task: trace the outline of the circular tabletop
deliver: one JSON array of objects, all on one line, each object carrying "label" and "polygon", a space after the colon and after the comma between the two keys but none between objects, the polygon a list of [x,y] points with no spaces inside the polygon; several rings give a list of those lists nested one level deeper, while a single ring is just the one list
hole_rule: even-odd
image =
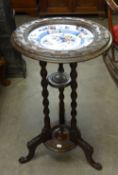
[{"label": "circular tabletop", "polygon": [[110,33],[106,28],[99,24],[95,22],[88,20],[79,18],[71,17],[54,17],[52,18],[44,18],[31,21],[22,25],[15,30],[12,35],[11,40],[14,47],[24,55],[36,60],[49,62],[60,63],[67,63],[87,61],[87,60],[92,59],[102,54],[106,51],[108,50],[111,45],[112,41],[112,38]]}]

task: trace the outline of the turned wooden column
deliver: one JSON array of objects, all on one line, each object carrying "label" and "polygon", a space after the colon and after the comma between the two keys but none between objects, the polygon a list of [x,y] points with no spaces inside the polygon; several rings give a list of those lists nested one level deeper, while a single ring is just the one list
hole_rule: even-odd
[{"label": "turned wooden column", "polygon": [[72,89],[71,94],[71,101],[72,99],[71,104],[71,118],[72,116],[71,121],[71,126],[72,128],[76,128],[77,126],[76,127],[77,123],[76,118],[77,113],[76,109],[77,105],[76,99],[77,101],[77,91],[76,93],[77,88],[77,84],[76,80],[77,76],[76,67],[77,67],[77,63],[72,63],[70,64],[71,70],[71,74],[70,72],[71,80],[71,91]]},{"label": "turned wooden column", "polygon": [[43,108],[44,118],[44,128],[49,129],[50,129],[50,124],[49,111],[50,113],[49,108],[49,104],[48,95],[49,95],[48,91],[47,87],[48,88],[47,73],[46,67],[47,63],[45,62],[41,61],[39,62],[41,67],[41,72],[40,73],[42,78],[41,82],[42,88],[43,104],[44,110]]},{"label": "turned wooden column", "polygon": [[[65,111],[64,98],[64,87],[60,87],[59,90],[59,123],[62,125],[66,124],[65,123]],[[64,69],[63,64],[59,64],[58,72],[61,73],[65,72],[64,71]]]}]

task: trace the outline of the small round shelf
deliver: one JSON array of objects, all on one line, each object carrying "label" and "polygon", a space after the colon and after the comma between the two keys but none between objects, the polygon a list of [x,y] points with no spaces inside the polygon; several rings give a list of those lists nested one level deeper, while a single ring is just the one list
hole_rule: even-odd
[{"label": "small round shelf", "polygon": [[44,143],[46,147],[50,150],[55,152],[62,153],[72,150],[77,146],[75,143],[70,140],[70,136],[71,128],[69,125],[61,126],[60,128],[60,125],[54,125],[56,126],[52,127],[53,132],[52,137],[53,138]]},{"label": "small round shelf", "polygon": [[87,20],[73,17],[72,18],[66,17],[56,17],[54,18],[47,18],[35,20],[24,24],[17,28],[15,32],[12,35],[11,40],[14,47],[25,55],[34,59],[41,61],[51,62],[58,63],[67,63],[87,61],[87,60],[92,59],[98,56],[108,50],[111,44],[112,40],[111,34],[110,33],[106,28],[99,24],[92,21]]},{"label": "small round shelf", "polygon": [[71,79],[69,75],[70,74],[68,74],[65,72],[61,73],[59,72],[55,72],[53,73],[47,77],[48,79],[48,81],[51,86],[59,88],[68,86],[69,84],[70,86],[71,80]]}]

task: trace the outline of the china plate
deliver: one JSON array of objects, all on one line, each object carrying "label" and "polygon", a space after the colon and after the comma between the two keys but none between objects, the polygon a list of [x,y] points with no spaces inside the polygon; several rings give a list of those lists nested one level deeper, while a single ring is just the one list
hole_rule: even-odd
[{"label": "china plate", "polygon": [[85,28],[79,26],[71,25],[57,24],[59,25],[48,25],[41,27],[35,29],[29,34],[28,39],[33,45],[40,46],[40,45],[45,48],[53,50],[73,50],[80,49],[80,48],[88,46],[93,40],[94,39],[94,35],[88,30]]}]

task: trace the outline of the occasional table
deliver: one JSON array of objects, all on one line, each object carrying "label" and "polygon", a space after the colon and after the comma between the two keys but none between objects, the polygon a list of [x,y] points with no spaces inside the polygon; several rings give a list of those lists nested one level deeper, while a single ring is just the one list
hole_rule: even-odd
[{"label": "occasional table", "polygon": [[[17,28],[15,32],[12,35],[11,40],[14,47],[19,51],[26,56],[39,61],[41,69],[41,84],[42,88],[44,121],[44,126],[41,133],[30,141],[28,142],[27,146],[29,151],[27,156],[19,159],[20,163],[25,163],[29,161],[33,158],[36,149],[39,144],[44,143],[46,147],[53,151],[58,152],[63,152],[71,150],[77,146],[81,147],[84,152],[88,162],[92,166],[98,170],[99,170],[103,167],[100,164],[95,162],[92,157],[93,151],[93,147],[88,144],[82,137],[79,129],[77,126],[77,122],[76,118],[77,112],[76,108],[77,106],[77,72],[76,70],[78,62],[83,62],[88,60],[93,59],[100,55],[105,53],[111,45],[112,39],[111,35],[107,29],[101,25],[92,21],[79,18],[71,17],[55,17],[49,18],[38,19],[24,24]],[[50,118],[49,113],[50,113],[48,95],[49,95],[48,88],[48,84],[55,88],[58,88],[59,92],[59,122],[56,123],[50,122]],[[71,86],[71,121],[65,122],[65,111],[64,94],[64,90],[67,86]],[[59,64],[57,71],[51,74],[48,72],[46,67],[47,63]],[[64,64],[69,64],[71,69],[70,73],[64,72]]]}]

